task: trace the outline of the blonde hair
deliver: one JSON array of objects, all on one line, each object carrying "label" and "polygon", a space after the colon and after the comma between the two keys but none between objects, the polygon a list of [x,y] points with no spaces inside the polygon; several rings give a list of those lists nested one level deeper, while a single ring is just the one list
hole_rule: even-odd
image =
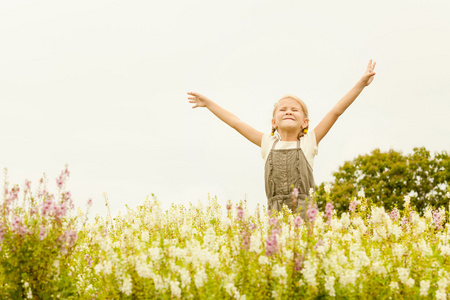
[{"label": "blonde hair", "polygon": [[[284,96],[283,97],[275,103],[273,111],[273,116],[275,116],[275,113],[278,107],[278,103],[282,100],[287,99],[292,99],[298,102],[299,103],[306,118],[308,118],[308,110],[307,106],[301,99],[294,95],[288,94]],[[302,131],[305,130],[307,131],[309,127],[309,125],[302,130],[301,130],[298,139],[306,134],[306,133]],[[277,130],[274,128],[272,128],[272,133],[273,133]]]}]

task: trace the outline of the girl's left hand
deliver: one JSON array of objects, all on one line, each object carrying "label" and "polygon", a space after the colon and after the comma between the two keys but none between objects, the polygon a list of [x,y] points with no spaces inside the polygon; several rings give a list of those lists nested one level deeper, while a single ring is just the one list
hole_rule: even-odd
[{"label": "girl's left hand", "polygon": [[368,86],[373,80],[376,73],[373,71],[375,67],[376,63],[377,62],[373,62],[372,64],[372,60],[370,60],[367,67],[365,74],[362,76],[361,80],[364,85],[364,86]]}]

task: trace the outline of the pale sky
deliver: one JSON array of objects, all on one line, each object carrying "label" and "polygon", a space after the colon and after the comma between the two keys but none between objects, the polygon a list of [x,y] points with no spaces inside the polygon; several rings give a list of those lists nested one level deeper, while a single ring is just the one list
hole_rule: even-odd
[{"label": "pale sky", "polygon": [[393,149],[408,153],[415,147],[424,146],[433,152],[450,149],[450,123],[447,116],[450,112],[450,2],[446,0],[432,1],[280,1],[92,1],[35,1],[1,0],[0,5],[0,168],[8,168],[10,182],[22,184],[28,177],[35,187],[42,173],[48,174],[50,188],[55,191],[55,179],[67,163],[71,172],[68,186],[77,205],[83,207],[89,198],[94,200],[93,214],[105,215],[106,211],[102,194],[107,192],[113,214],[142,204],[147,196],[154,193],[166,209],[172,203],[207,202],[208,194],[217,195],[220,203],[247,198],[249,208],[267,202],[264,190],[264,163],[259,149],[205,109],[192,109],[185,92],[192,91],[204,94],[260,131],[269,132],[273,103],[286,94],[295,94],[308,104],[312,129],[332,107],[361,77],[370,58],[377,62],[375,79],[338,121],[321,143],[313,166],[316,184],[333,179],[331,173],[346,161],[379,148],[385,151]]}]

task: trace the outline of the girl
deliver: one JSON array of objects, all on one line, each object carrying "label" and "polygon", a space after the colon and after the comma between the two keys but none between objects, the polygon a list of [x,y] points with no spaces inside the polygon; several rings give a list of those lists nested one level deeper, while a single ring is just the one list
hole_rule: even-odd
[{"label": "girl", "polygon": [[[194,104],[192,108],[201,107],[206,107],[221,120],[236,130],[250,141],[260,147],[262,155],[265,160],[265,186],[269,210],[281,210],[283,205],[287,205],[292,211],[300,210],[301,217],[306,220],[305,202],[311,188],[315,188],[312,170],[314,157],[317,153],[318,145],[339,117],[353,102],[366,86],[372,82],[375,74],[374,70],[376,63],[370,60],[365,73],[352,89],[336,104],[313,130],[308,131],[309,125],[308,111],[304,102],[294,95],[286,95],[275,104],[272,121],[272,134],[263,133],[253,128],[203,95],[189,91],[189,102]],[[278,132],[278,137],[274,136],[274,132]],[[292,197],[293,191],[296,197]]]}]

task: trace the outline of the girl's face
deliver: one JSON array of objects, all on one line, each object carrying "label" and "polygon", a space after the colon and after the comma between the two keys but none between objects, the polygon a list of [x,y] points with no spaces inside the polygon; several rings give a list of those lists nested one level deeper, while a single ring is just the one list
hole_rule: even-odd
[{"label": "girl's face", "polygon": [[302,108],[299,102],[291,98],[284,98],[278,102],[276,110],[272,120],[272,126],[276,128],[279,132],[282,131],[291,131],[298,130],[299,133],[304,128],[308,126],[309,120],[310,119],[306,118]]}]

